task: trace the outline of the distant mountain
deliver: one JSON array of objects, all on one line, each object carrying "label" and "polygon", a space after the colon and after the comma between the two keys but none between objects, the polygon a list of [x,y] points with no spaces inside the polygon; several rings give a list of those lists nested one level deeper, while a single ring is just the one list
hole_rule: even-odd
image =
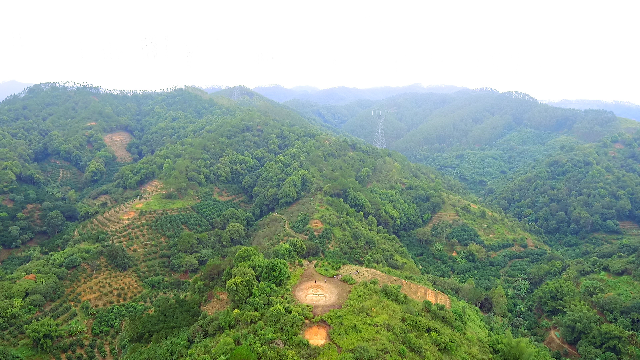
[{"label": "distant mountain", "polygon": [[423,86],[419,84],[397,87],[390,87],[390,86],[374,88],[362,89],[346,87],[338,87],[320,90],[312,87],[295,87],[291,89],[276,85],[257,87],[252,90],[266,97],[279,102],[283,102],[295,99],[311,101],[319,104],[328,105],[337,105],[346,104],[358,100],[381,100],[393,96],[406,93],[451,93],[467,88],[446,85],[430,86]]},{"label": "distant mountain", "polygon": [[20,92],[27,87],[34,85],[30,83],[23,83],[13,80],[0,83],[0,101],[4,100],[5,98],[9,96]]},{"label": "distant mountain", "polygon": [[611,111],[618,116],[635,120],[640,122],[640,106],[632,103],[615,101],[613,102],[609,102],[598,100],[565,100],[555,101],[557,102],[548,101],[547,104],[558,107],[567,108],[571,108],[583,110],[588,109],[601,109]]}]

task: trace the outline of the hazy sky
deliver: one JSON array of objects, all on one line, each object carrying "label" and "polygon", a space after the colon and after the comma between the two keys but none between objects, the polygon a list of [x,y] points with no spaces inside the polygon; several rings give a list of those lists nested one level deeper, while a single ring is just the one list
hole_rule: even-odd
[{"label": "hazy sky", "polygon": [[224,1],[191,2],[187,1],[7,1],[3,3],[0,18],[0,81],[15,80],[24,82],[83,81],[113,89],[156,89],[177,85],[245,85],[250,87],[276,83],[284,86],[311,85],[322,88],[337,86],[367,87],[419,83],[426,85],[445,84],[472,87],[491,87],[502,91],[515,90],[525,92],[539,99],[580,98],[629,101],[640,104],[640,76],[637,46],[640,32],[635,1],[442,1]]}]

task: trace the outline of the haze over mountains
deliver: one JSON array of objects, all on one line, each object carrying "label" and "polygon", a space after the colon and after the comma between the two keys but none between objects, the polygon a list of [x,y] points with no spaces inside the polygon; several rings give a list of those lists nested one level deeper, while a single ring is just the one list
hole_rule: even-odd
[{"label": "haze over mountains", "polygon": [[561,100],[559,101],[546,101],[547,104],[558,107],[578,109],[601,109],[611,111],[618,116],[640,121],[640,105],[627,102],[616,102],[618,101],[609,102],[597,100]]},{"label": "haze over mountains", "polygon": [[5,98],[9,96],[20,92],[33,84],[29,83],[23,83],[13,80],[0,83],[0,101],[4,100]]}]

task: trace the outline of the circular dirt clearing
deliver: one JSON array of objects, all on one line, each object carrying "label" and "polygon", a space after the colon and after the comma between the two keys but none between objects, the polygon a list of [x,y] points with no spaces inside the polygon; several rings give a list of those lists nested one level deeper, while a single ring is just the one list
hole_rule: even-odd
[{"label": "circular dirt clearing", "polygon": [[312,264],[306,267],[301,277],[300,281],[293,289],[293,293],[296,299],[301,303],[313,306],[313,316],[321,315],[333,309],[340,308],[347,299],[351,286],[335,278],[328,278],[318,274]]},{"label": "circular dirt clearing", "polygon": [[305,329],[304,332],[304,337],[308,340],[311,345],[317,346],[321,346],[325,344],[330,341],[328,332],[329,326],[325,324],[317,324],[312,326]]}]

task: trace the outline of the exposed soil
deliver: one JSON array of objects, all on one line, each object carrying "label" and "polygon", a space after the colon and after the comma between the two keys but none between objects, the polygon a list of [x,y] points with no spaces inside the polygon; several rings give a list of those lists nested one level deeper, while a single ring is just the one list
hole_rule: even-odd
[{"label": "exposed soil", "polygon": [[308,340],[311,345],[318,346],[322,346],[330,341],[329,334],[330,326],[323,322],[307,327],[303,332],[304,338]]},{"label": "exposed soil", "polygon": [[2,201],[2,204],[8,207],[13,207],[14,205],[14,201],[8,198],[4,198]]},{"label": "exposed soil", "polygon": [[159,192],[163,185],[160,181],[156,180],[152,180],[146,184],[141,186],[141,190],[149,193],[154,194]]},{"label": "exposed soil", "polygon": [[116,162],[131,162],[132,158],[131,154],[126,150],[127,145],[132,139],[132,135],[127,132],[123,131],[117,131],[119,132],[112,133],[105,135],[103,139],[106,145],[113,150],[116,156]]},{"label": "exposed soil", "polygon": [[357,281],[368,281],[372,279],[378,279],[380,285],[388,284],[401,285],[401,291],[414,300],[421,301],[428,300],[435,304],[443,304],[447,308],[451,307],[450,299],[447,295],[443,293],[418,284],[385,274],[377,270],[362,267],[353,265],[344,265],[339,272],[342,275],[350,275]]},{"label": "exposed soil", "polygon": [[137,214],[137,212],[133,211],[129,211],[122,215],[123,219],[130,219],[136,216]]},{"label": "exposed soil", "polygon": [[70,287],[68,291],[78,293],[83,301],[88,300],[94,307],[107,306],[112,302],[117,303],[125,301],[141,293],[143,289],[132,275],[131,270],[124,272],[115,272],[107,268],[106,264],[103,260],[101,266],[103,270],[101,272],[93,274],[89,271],[88,277],[80,280],[81,282]]},{"label": "exposed soil", "polygon": [[202,306],[201,309],[211,315],[216,312],[226,309],[230,305],[230,301],[226,292],[218,292],[214,295],[212,291],[208,296],[209,302]]},{"label": "exposed soil", "polygon": [[535,248],[535,244],[533,242],[531,238],[527,238],[526,241],[528,249],[529,248],[533,248],[531,249]]},{"label": "exposed soil", "polygon": [[314,219],[312,220],[311,220],[309,225],[313,230],[316,235],[319,235],[322,231],[324,225],[323,224],[320,220]]},{"label": "exposed soil", "polygon": [[28,217],[32,218],[35,224],[38,225],[42,225],[42,222],[39,215],[40,215],[41,211],[41,205],[39,204],[27,204],[25,209],[21,212]]},{"label": "exposed soil", "polygon": [[552,351],[559,351],[563,354],[565,349],[568,353],[568,357],[573,359],[581,357],[580,356],[574,347],[568,344],[563,340],[556,335],[558,329],[554,327],[550,329],[547,339],[542,343]]},{"label": "exposed soil", "polygon": [[10,249],[0,248],[0,264],[9,257],[12,253],[14,249]]},{"label": "exposed soil", "polygon": [[621,143],[617,142],[619,143],[615,143],[614,146],[617,149],[623,149],[625,146]]},{"label": "exposed soil", "polygon": [[336,278],[329,278],[317,273],[314,267],[313,263],[308,263],[298,283],[293,289],[294,295],[299,302],[313,306],[313,315],[316,316],[324,314],[333,309],[341,308],[347,299],[352,287]]},{"label": "exposed soil", "polygon": [[459,219],[459,216],[455,213],[451,213],[439,212],[431,218],[431,219],[427,225],[427,227],[431,227],[437,223],[441,222],[442,221],[452,222],[455,220]]}]

